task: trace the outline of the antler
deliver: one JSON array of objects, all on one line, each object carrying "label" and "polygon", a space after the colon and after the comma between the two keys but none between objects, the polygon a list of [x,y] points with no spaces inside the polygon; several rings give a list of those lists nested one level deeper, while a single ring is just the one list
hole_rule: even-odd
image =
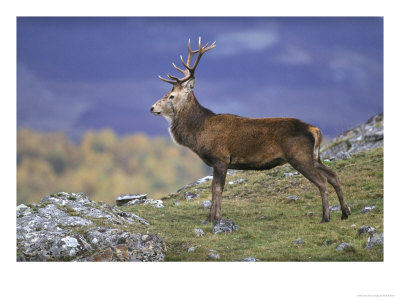
[{"label": "antler", "polygon": [[[192,51],[190,45],[190,38],[188,44],[188,57],[186,63],[184,61],[181,54],[180,59],[185,68],[185,70],[178,68],[173,62],[172,64],[174,68],[184,74],[184,78],[179,78],[169,74],[166,76],[170,79],[166,79],[158,75],[159,78],[164,81],[170,83],[174,85],[180,85],[184,82],[194,77],[194,73],[202,55],[207,51],[215,47],[215,40],[209,47],[208,45],[209,43],[202,47],[201,44],[201,37],[199,37],[198,47],[199,46],[198,50]],[[190,67],[191,61],[196,53],[198,53],[195,62],[192,67]]]}]

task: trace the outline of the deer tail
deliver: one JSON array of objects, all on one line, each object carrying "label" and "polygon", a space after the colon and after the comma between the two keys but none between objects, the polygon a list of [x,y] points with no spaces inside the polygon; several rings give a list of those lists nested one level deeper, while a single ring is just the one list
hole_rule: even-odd
[{"label": "deer tail", "polygon": [[315,160],[320,162],[320,147],[322,139],[322,135],[320,130],[316,127],[310,125],[308,129],[312,134],[314,138],[314,146],[313,155]]}]

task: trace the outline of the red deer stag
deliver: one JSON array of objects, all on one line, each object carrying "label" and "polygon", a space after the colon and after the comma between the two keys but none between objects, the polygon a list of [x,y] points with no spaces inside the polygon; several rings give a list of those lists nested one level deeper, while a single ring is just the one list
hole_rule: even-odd
[{"label": "red deer stag", "polygon": [[[337,174],[320,162],[319,149],[322,137],[318,128],[293,118],[247,118],[230,114],[216,114],[200,105],[193,92],[195,81],[194,73],[202,55],[209,50],[215,47],[215,42],[209,46],[202,46],[200,37],[198,49],[192,51],[188,42],[188,57],[186,62],[180,57],[185,69],[181,69],[173,63],[173,67],[185,75],[181,78],[167,74],[168,79],[157,76],[162,80],[173,85],[172,90],[154,104],[150,110],[153,114],[165,117],[170,123],[169,131],[174,141],[192,150],[209,166],[213,168],[212,193],[212,205],[207,220],[216,223],[221,219],[221,206],[222,194],[228,169],[249,170],[267,170],[288,163],[292,166],[318,187],[322,198],[322,222],[328,222],[330,218],[327,187],[327,183],[331,184],[335,190],[340,202],[342,213],[342,219],[347,219],[351,212],[344,199],[342,189]],[[193,58],[197,54],[194,66],[190,66]]]}]

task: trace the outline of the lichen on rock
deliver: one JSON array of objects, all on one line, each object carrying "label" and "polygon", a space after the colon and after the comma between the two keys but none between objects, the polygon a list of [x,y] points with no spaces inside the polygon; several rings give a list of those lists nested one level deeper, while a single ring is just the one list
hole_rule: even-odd
[{"label": "lichen on rock", "polygon": [[45,196],[40,203],[28,206],[22,204],[17,207],[17,261],[24,261],[150,261],[160,261],[164,259],[166,249],[165,242],[159,237],[155,235],[130,232],[126,228],[131,224],[150,225],[147,221],[132,213],[126,212],[103,203],[96,203],[90,200],[84,193],[66,193],[62,192],[53,195]]}]

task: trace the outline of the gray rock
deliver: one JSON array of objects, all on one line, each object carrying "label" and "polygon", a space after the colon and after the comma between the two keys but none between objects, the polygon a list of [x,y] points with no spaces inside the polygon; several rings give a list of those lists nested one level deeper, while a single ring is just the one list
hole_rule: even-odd
[{"label": "gray rock", "polygon": [[381,245],[383,246],[384,242],[384,238],[383,233],[377,232],[375,232],[368,238],[366,248],[369,249],[373,248],[374,246]]},{"label": "gray rock", "polygon": [[20,217],[28,215],[32,213],[33,211],[32,209],[24,204],[20,204],[22,205],[17,206],[17,218]]},{"label": "gray rock", "polygon": [[335,240],[325,239],[322,243],[322,245],[327,246],[329,246],[334,243],[338,241]]},{"label": "gray rock", "polygon": [[293,242],[295,246],[296,245],[301,245],[305,243],[303,239],[299,238],[298,238]]},{"label": "gray rock", "polygon": [[284,173],[284,177],[289,177],[300,174],[297,172],[286,172],[288,173]]},{"label": "gray rock", "polygon": [[340,205],[331,205],[333,206],[329,206],[329,211],[337,211],[335,212],[341,211],[341,209]]},{"label": "gray rock", "polygon": [[206,176],[202,178],[197,180],[197,181],[191,183],[186,185],[183,187],[179,189],[178,189],[177,193],[179,193],[184,190],[190,187],[196,186],[201,184],[205,182],[211,181],[213,178],[213,176]]},{"label": "gray rock", "polygon": [[[117,205],[120,206],[131,206],[143,204],[146,205],[150,205],[157,208],[161,208],[164,207],[163,201],[161,200],[147,199],[147,195],[145,194],[131,194],[129,195],[122,195],[117,199]],[[120,198],[121,196],[121,200],[118,200]]]},{"label": "gray rock", "polygon": [[345,151],[339,151],[337,154],[329,159],[331,161],[336,161],[341,160],[350,159],[351,157],[350,153]]},{"label": "gray rock", "polygon": [[349,244],[345,242],[341,243],[336,249],[336,251],[349,251],[353,250],[353,247]]},{"label": "gray rock", "polygon": [[376,209],[376,206],[372,205],[374,206],[368,206],[364,207],[361,211],[361,213],[368,213],[373,210]]},{"label": "gray rock", "polygon": [[214,176],[209,175],[197,180],[198,181],[195,181],[194,185],[198,185],[208,181],[212,181],[213,177]]},{"label": "gray rock", "polygon": [[143,201],[147,198],[147,194],[124,194],[119,196],[118,196],[116,200],[116,203],[118,206],[133,205],[139,204],[145,202]]},{"label": "gray rock", "polygon": [[310,217],[314,215],[314,213],[312,212],[308,212],[307,211],[306,216]]},{"label": "gray rock", "polygon": [[295,201],[299,200],[299,197],[295,195],[289,195],[284,198],[288,199],[292,201]]},{"label": "gray rock", "polygon": [[203,236],[204,235],[204,231],[201,229],[196,229],[198,228],[194,229],[194,233],[195,232],[197,236]]},{"label": "gray rock", "polygon": [[246,179],[240,178],[238,179],[233,181],[229,181],[228,184],[231,185],[232,185],[246,181],[244,180]]},{"label": "gray rock", "polygon": [[189,247],[187,251],[190,252],[194,252],[196,248],[194,247]]},{"label": "gray rock", "polygon": [[220,255],[219,254],[216,250],[212,249],[210,249],[208,254],[207,257],[208,260],[216,260],[220,259]]},{"label": "gray rock", "polygon": [[232,221],[224,219],[221,219],[221,220],[215,223],[213,228],[213,232],[214,234],[225,233],[231,233],[239,229],[239,226],[237,225]]},{"label": "gray rock", "polygon": [[88,230],[86,234],[89,242],[98,249],[91,255],[77,261],[162,261],[165,256],[165,242],[159,237],[152,234],[138,234],[127,232],[114,228],[106,228],[99,227]]},{"label": "gray rock", "polygon": [[321,158],[324,159],[328,158],[341,159],[348,159],[351,154],[376,148],[382,147],[384,135],[383,128],[383,114],[381,113],[370,118],[367,122],[345,132],[334,139],[331,144],[321,149]]},{"label": "gray rock", "polygon": [[208,201],[203,201],[203,207],[206,208],[211,207],[212,206],[212,202],[207,200]]},{"label": "gray rock", "polygon": [[241,260],[237,260],[240,262],[254,262],[258,261],[256,258],[252,257],[248,257]]},{"label": "gray rock", "polygon": [[143,204],[145,205],[148,204],[154,207],[159,208],[163,208],[164,206],[164,204],[162,200],[158,200],[149,199],[145,200]]},{"label": "gray rock", "polygon": [[229,175],[233,175],[237,173],[238,171],[233,169],[229,169],[227,172],[228,177]]},{"label": "gray rock", "polygon": [[[105,204],[106,205],[102,207],[109,207],[109,209],[118,217],[119,217],[122,222],[122,224],[126,223],[131,224],[138,222],[139,222],[144,225],[150,225],[146,220],[134,214],[134,213],[122,211],[116,207],[110,207],[109,206]],[[115,224],[119,224],[116,219],[114,222]]]},{"label": "gray rock", "polygon": [[201,195],[197,193],[187,192],[185,192],[184,195],[186,201],[187,199],[187,201],[195,199],[199,197]]},{"label": "gray rock", "polygon": [[124,261],[158,261],[164,259],[166,249],[164,241],[160,237],[150,234],[143,235],[130,232],[114,227],[104,227],[104,223],[111,225],[126,225],[125,228],[132,224],[139,222],[146,225],[150,225],[147,221],[131,213],[122,211],[115,207],[110,206],[104,203],[94,203],[85,195],[81,193],[56,193],[58,194],[43,197],[39,205],[32,205],[33,209],[22,207],[17,207],[17,261],[24,261]]},{"label": "gray rock", "polygon": [[358,235],[367,234],[367,233],[370,234],[374,233],[376,231],[375,228],[369,226],[363,225],[358,229]]}]

